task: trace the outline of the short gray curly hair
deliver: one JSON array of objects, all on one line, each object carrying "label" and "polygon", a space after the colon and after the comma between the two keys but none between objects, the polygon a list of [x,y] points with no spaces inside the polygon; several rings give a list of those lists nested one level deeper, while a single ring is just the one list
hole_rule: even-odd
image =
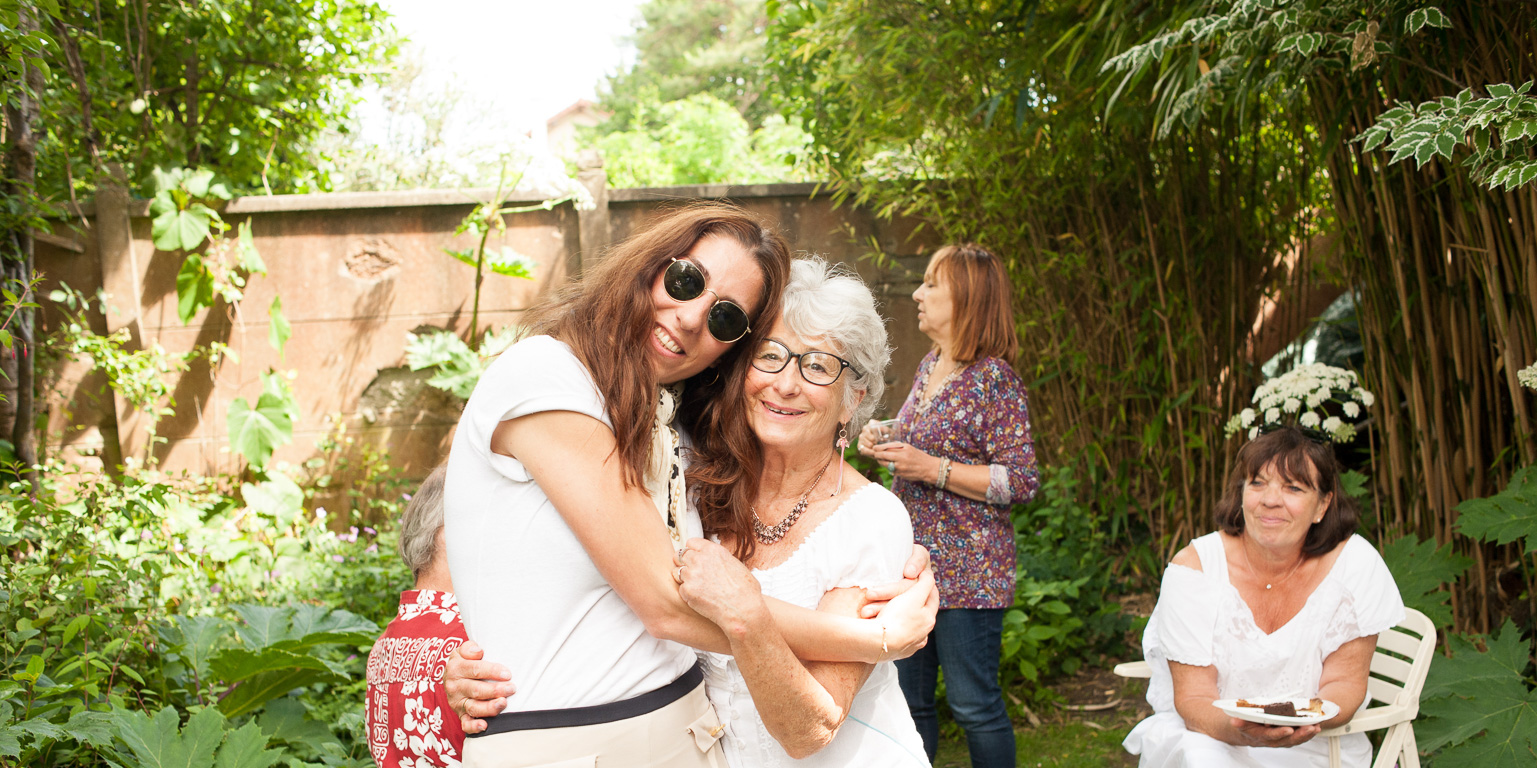
[{"label": "short gray curly hair", "polygon": [[398,546],[402,558],[416,578],[431,567],[435,558],[442,555],[437,545],[437,537],[444,524],[443,495],[447,467],[446,463],[434,469],[412,496],[402,516]]},{"label": "short gray curly hair", "polygon": [[852,406],[861,390],[865,396],[854,411],[851,425],[854,432],[872,416],[884,393],[886,369],[891,357],[885,322],[877,311],[873,294],[855,272],[840,264],[831,264],[815,255],[798,258],[792,262],[790,280],[783,294],[782,320],[791,331],[802,338],[825,338],[835,349],[828,349],[846,360],[854,367],[846,373],[854,375],[850,385],[844,387],[844,406]]}]

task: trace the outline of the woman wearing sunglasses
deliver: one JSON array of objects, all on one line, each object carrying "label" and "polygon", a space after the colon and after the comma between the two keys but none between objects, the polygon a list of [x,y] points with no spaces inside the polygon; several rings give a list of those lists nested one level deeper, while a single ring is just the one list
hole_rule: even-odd
[{"label": "woman wearing sunglasses", "polygon": [[[460,418],[449,461],[445,508],[448,559],[468,635],[518,683],[483,732],[466,742],[463,761],[469,766],[724,765],[716,741],[724,729],[705,696],[693,647],[726,652],[731,646],[718,627],[686,606],[671,575],[674,552],[703,531],[686,502],[674,412],[682,429],[708,437],[709,448],[749,460],[752,440],[739,398],[718,395],[765,336],[785,282],[789,259],[785,243],[737,208],[701,204],[677,211],[619,246],[590,274],[529,313],[531,334],[490,365]],[[921,646],[932,620],[926,577],[917,589],[894,600],[877,621],[862,621],[773,602],[772,619],[796,654],[809,659],[883,661]]]}]

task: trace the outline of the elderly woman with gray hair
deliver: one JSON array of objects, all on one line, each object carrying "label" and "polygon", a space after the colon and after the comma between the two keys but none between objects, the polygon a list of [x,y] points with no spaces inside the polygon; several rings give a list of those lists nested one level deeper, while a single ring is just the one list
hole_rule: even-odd
[{"label": "elderly woman with gray hair", "polygon": [[[734,430],[693,433],[685,478],[708,539],[691,538],[677,554],[673,575],[688,606],[723,629],[730,654],[701,651],[707,694],[721,722],[717,732],[731,768],[782,766],[924,766],[929,765],[891,663],[805,661],[796,657],[769,614],[765,597],[824,612],[857,617],[868,599],[890,597],[880,590],[902,579],[905,562],[914,554],[912,529],[904,504],[882,486],[870,482],[841,459],[853,425],[866,421],[884,392],[884,372],[890,357],[885,328],[869,289],[853,273],[814,257],[793,261],[778,320],[749,356],[749,365],[734,367],[720,392],[737,392],[753,437],[732,452],[721,448]],[[450,669],[449,685],[466,683]]]},{"label": "elderly woman with gray hair", "polygon": [[899,579],[912,547],[912,529],[904,504],[881,485],[870,482],[842,460],[851,429],[867,421],[884,391],[884,372],[890,358],[885,328],[869,290],[855,275],[815,257],[794,261],[780,319],[752,355],[740,388],[762,460],[735,476],[751,491],[744,509],[714,479],[732,476],[703,455],[686,472],[703,521],[750,515],[752,538],[691,539],[680,553],[675,573],[683,598],[695,611],[717,623],[730,641],[731,655],[705,652],[707,692],[726,728],[723,741],[729,763],[735,768],[787,765],[928,765],[892,664],[802,662],[775,629],[763,599],[764,595],[802,606],[857,616],[867,588]]},{"label": "elderly woman with gray hair", "polygon": [[366,730],[372,756],[381,768],[406,765],[422,767],[459,765],[465,737],[458,719],[448,705],[446,690],[440,681],[447,657],[467,639],[444,555],[443,494],[446,465],[433,470],[412,497],[401,519],[399,549],[403,560],[413,571],[414,587],[402,593],[397,613],[369,654],[366,673],[368,687],[365,705]]}]

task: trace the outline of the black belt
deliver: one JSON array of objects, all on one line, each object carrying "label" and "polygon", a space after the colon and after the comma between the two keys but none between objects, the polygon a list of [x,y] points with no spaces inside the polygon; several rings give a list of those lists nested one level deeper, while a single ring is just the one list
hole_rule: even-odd
[{"label": "black belt", "polygon": [[536,730],[590,725],[620,721],[653,712],[673,703],[702,683],[704,679],[701,662],[697,662],[693,667],[676,680],[663,687],[632,698],[606,704],[562,709],[504,713],[488,719],[486,730],[477,734],[466,734],[470,738],[523,730]]}]

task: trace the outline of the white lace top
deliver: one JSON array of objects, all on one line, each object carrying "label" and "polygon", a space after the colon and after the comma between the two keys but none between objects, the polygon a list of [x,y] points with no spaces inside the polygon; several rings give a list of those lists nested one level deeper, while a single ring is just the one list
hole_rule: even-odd
[{"label": "white lace top", "polygon": [[[870,766],[874,768],[925,768],[929,763],[898,684],[895,667],[890,663],[878,664],[855,698],[849,716],[830,745],[804,760],[792,760],[768,733],[734,660],[728,655],[700,652],[705,668],[708,695],[726,729],[722,742],[731,768],[768,768],[776,766]],[[877,585],[897,580],[912,549],[912,529],[904,504],[886,488],[873,483],[857,490],[813,531],[785,562],[765,570],[753,570],[764,594],[814,610],[825,593],[836,588]]]},{"label": "white lace top", "polygon": [[[1127,737],[1126,747],[1143,755],[1143,766],[1167,764],[1147,758],[1163,751],[1159,745],[1186,729],[1175,711],[1169,661],[1218,669],[1218,698],[1290,696],[1306,698],[1318,695],[1323,661],[1347,641],[1380,633],[1404,620],[1404,607],[1396,585],[1377,551],[1363,537],[1351,536],[1330,571],[1294,617],[1270,635],[1262,631],[1236,588],[1230,582],[1221,534],[1212,533],[1191,542],[1200,559],[1202,571],[1171,564],[1165,572],[1157,604],[1144,634],[1144,653],[1153,668],[1147,699],[1156,711]],[[1266,752],[1292,752],[1294,758],[1320,748],[1328,765],[1325,740],[1317,739],[1288,750],[1262,750]]]}]

